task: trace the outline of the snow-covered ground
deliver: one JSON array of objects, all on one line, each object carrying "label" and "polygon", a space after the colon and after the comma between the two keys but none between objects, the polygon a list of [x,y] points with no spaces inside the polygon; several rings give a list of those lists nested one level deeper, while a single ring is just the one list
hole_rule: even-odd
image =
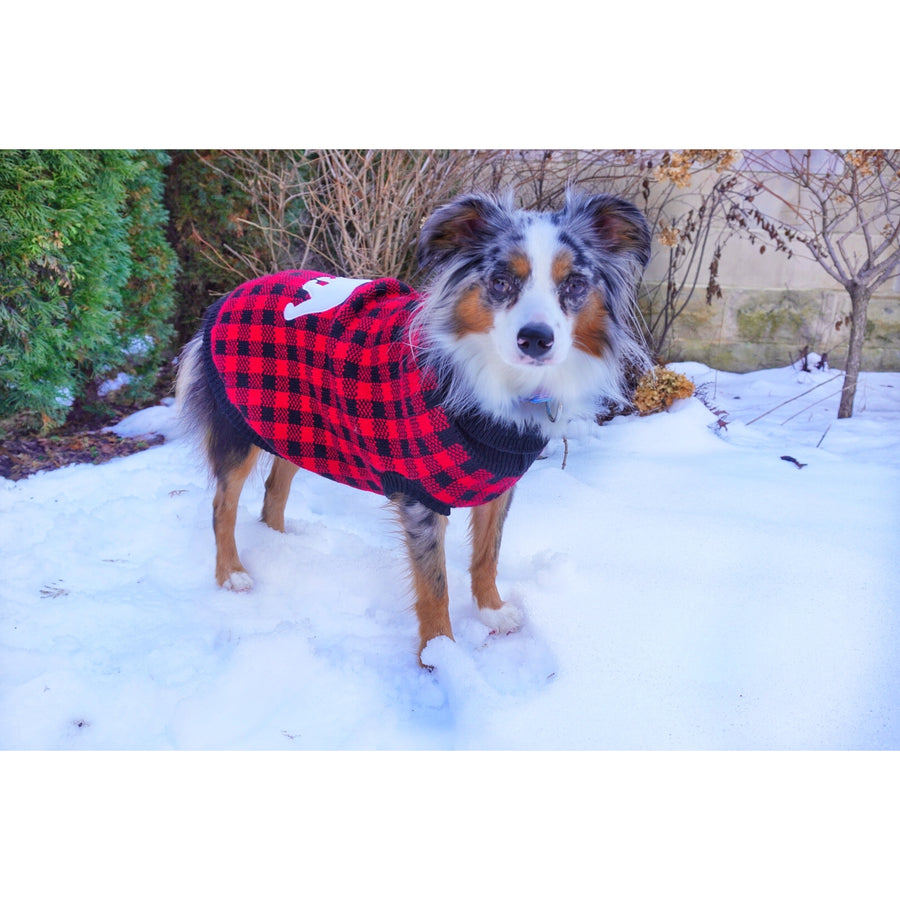
[{"label": "snow-covered ground", "polygon": [[[250,480],[236,529],[242,556],[257,585],[249,594],[231,594],[215,586],[207,475],[180,439],[101,466],[75,466],[0,485],[0,540],[4,571],[0,589],[0,749],[900,749],[900,373],[864,375],[853,419],[836,421],[838,373],[787,368],[736,376],[682,363],[704,398],[679,401],[669,413],[573,428],[567,444],[554,443],[520,483],[504,536],[499,585],[506,598],[524,609],[526,625],[516,634],[492,637],[476,616],[468,594],[466,512],[454,511],[447,534],[454,642],[438,639],[425,650],[434,671],[420,669],[401,542],[384,500],[300,472],[287,508],[287,535],[258,523],[263,478]],[[127,418],[121,432],[175,434],[173,408],[161,405]]]}]

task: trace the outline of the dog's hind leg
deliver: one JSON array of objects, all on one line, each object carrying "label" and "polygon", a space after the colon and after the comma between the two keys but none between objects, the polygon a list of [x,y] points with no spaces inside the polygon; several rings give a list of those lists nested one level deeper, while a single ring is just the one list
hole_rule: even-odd
[{"label": "dog's hind leg", "polygon": [[472,548],[472,557],[470,569],[472,593],[479,609],[480,618],[494,631],[504,633],[516,630],[521,624],[522,619],[520,610],[502,601],[496,586],[496,580],[503,527],[512,498],[512,489],[488,503],[472,508],[470,518],[470,533]]},{"label": "dog's hind leg", "polygon": [[453,637],[449,615],[449,603],[444,546],[447,517],[429,509],[417,501],[405,496],[392,497],[404,530],[409,556],[416,599],[415,608],[419,623],[419,656],[427,643],[434,637],[441,636]]},{"label": "dog's hind leg", "polygon": [[262,522],[278,532],[285,532],[284,512],[294,476],[299,469],[296,465],[280,457],[274,457],[271,470],[265,482],[265,494],[261,517]]},{"label": "dog's hind leg", "polygon": [[239,431],[221,409],[204,371],[202,334],[197,334],[184,349],[179,365],[176,391],[180,421],[187,434],[192,436],[203,449],[217,486],[213,504],[213,523],[216,545],[216,579],[219,584],[232,590],[249,590],[252,586],[252,579],[241,564],[235,544],[234,531],[238,503],[243,485],[252,469],[259,451],[246,432]]},{"label": "dog's hind leg", "polygon": [[234,591],[246,591],[252,587],[252,579],[239,559],[234,535],[236,518],[239,500],[244,483],[252,470],[260,449],[252,445],[245,457],[234,466],[221,468],[217,474],[217,487],[213,503],[213,525],[216,543],[216,579],[219,585]]}]

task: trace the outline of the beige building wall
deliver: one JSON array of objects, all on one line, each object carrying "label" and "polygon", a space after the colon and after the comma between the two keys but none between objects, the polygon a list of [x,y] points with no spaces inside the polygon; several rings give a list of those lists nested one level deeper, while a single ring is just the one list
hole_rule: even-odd
[{"label": "beige building wall", "polygon": [[[723,296],[707,304],[704,297],[709,261],[704,262],[697,291],[687,308],[676,320],[663,353],[667,361],[699,361],[720,369],[738,372],[788,365],[799,357],[805,348],[819,355],[827,354],[829,365],[839,369],[845,364],[849,330],[850,299],[840,284],[833,280],[819,264],[802,256],[800,247],[790,259],[785,253],[767,249],[761,254],[759,245],[734,235],[726,244],[720,261],[718,279]],[[900,371],[900,273],[881,286],[870,302],[863,366],[868,371]],[[665,276],[666,249],[654,243],[654,255],[643,280],[650,287]],[[774,208],[767,210],[787,219],[787,211]],[[646,313],[648,291],[641,292]]]}]

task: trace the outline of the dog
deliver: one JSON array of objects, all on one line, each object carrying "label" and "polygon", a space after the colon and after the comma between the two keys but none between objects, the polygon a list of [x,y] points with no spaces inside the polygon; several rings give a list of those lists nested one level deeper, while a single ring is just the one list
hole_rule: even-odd
[{"label": "dog", "polygon": [[593,416],[610,403],[627,404],[625,373],[648,367],[636,320],[635,291],[650,254],[650,232],[637,207],[617,196],[568,194],[562,209],[545,213],[517,208],[512,198],[469,193],[439,208],[423,224],[415,252],[425,283],[421,293],[392,278],[357,280],[292,269],[246,282],[209,308],[199,331],[180,355],[176,392],[181,419],[204,449],[216,485],[213,506],[217,583],[231,591],[247,591],[254,583],[239,559],[233,532],[241,489],[262,450],[274,459],[266,481],[261,520],[276,531],[284,531],[284,512],[294,474],[302,467],[348,485],[387,496],[396,510],[406,540],[419,629],[419,662],[427,642],[441,635],[452,639],[444,549],[445,528],[452,507],[470,507],[471,587],[481,618],[494,632],[509,633],[521,625],[521,611],[501,599],[496,584],[501,535],[515,486],[551,438],[562,436],[571,418]]}]

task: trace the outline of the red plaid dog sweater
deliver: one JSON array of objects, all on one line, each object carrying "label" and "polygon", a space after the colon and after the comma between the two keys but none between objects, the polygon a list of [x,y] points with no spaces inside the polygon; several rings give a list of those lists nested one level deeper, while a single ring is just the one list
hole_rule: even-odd
[{"label": "red plaid dog sweater", "polygon": [[503,494],[521,478],[547,443],[539,434],[505,426],[474,411],[450,417],[441,404],[442,391],[432,372],[420,368],[408,341],[408,324],[420,298],[409,286],[390,278],[360,282],[310,271],[292,270],[248,281],[210,307],[203,325],[206,375],[223,415],[247,438],[267,451],[343,484],[385,495],[406,494],[445,516],[452,507],[477,506]]}]

